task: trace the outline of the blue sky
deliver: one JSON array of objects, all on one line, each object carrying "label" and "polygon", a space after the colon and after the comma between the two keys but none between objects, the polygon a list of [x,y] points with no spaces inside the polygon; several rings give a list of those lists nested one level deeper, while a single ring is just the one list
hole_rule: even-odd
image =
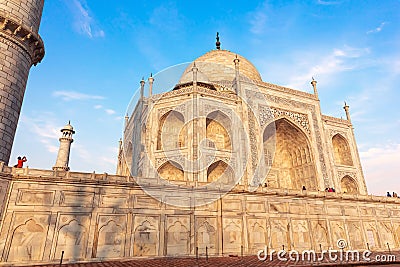
[{"label": "blue sky", "polygon": [[58,146],[59,129],[70,120],[77,132],[72,148],[70,166],[73,171],[90,171],[115,173],[118,142],[122,132],[123,118],[130,99],[138,88],[140,79],[175,64],[191,61],[215,47],[215,33],[219,31],[223,48],[239,53],[251,61],[258,69],[264,81],[311,92],[310,80],[313,75],[318,82],[322,110],[324,114],[338,117],[345,116],[342,107],[345,99],[349,104],[365,176],[370,193],[383,194],[387,191],[400,191],[399,173],[400,155],[400,92],[397,87],[400,82],[400,1],[348,1],[334,0],[292,1],[217,1],[161,1],[47,0],[45,4],[40,32],[46,46],[46,55],[42,62],[31,70],[10,164],[13,164],[17,155],[27,155],[29,167],[50,169],[55,163]]}]

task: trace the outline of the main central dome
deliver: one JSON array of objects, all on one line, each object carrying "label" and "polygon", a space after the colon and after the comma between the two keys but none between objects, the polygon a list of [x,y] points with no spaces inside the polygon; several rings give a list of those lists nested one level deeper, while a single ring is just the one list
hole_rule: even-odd
[{"label": "main central dome", "polygon": [[[242,56],[227,50],[220,50],[218,49],[210,51],[194,60],[198,69],[199,73],[198,77],[198,81],[209,82],[224,82],[233,81],[235,77],[235,71],[234,60],[236,57],[240,60],[239,64],[239,68],[240,74],[254,81],[262,81],[261,76],[258,71],[252,63]],[[179,83],[183,83],[192,81],[191,71],[193,67],[193,63],[191,63],[185,70],[179,82]]]}]

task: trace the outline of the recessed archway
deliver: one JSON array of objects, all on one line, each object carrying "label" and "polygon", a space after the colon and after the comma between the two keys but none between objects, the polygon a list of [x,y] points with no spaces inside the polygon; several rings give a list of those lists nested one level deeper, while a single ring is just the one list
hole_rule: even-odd
[{"label": "recessed archway", "polygon": [[223,161],[219,160],[210,165],[207,170],[207,182],[213,182],[219,180],[223,182],[224,183],[229,183],[233,181],[234,177],[234,173],[232,169],[228,164]]},{"label": "recessed archway", "polygon": [[353,163],[350,150],[349,145],[347,141],[342,135],[338,134],[337,133],[334,137],[333,135],[332,141],[334,152],[335,163],[340,165],[344,165],[353,166]]},{"label": "recessed archway", "polygon": [[231,127],[230,119],[223,113],[219,111],[215,111],[207,115],[206,120],[206,137],[208,140],[208,145],[217,149],[231,149],[231,139],[229,134]]},{"label": "recessed archway", "polygon": [[184,172],[182,166],[175,162],[171,162],[169,161],[165,163],[158,169],[158,173],[163,179],[167,180],[178,181],[183,181],[184,179]]},{"label": "recessed archway", "polygon": [[162,116],[159,122],[159,127],[157,137],[157,150],[162,150],[160,149],[166,150],[173,149],[185,146],[184,119],[183,115],[179,112],[173,110],[168,112]]},{"label": "recessed archway", "polygon": [[356,181],[351,177],[347,175],[341,179],[341,189],[342,193],[354,194],[358,194],[358,187]]},{"label": "recessed archway", "polygon": [[[268,166],[272,165],[271,170],[267,178],[267,182],[269,186],[282,188],[295,189],[300,189],[304,186],[308,189],[314,190],[318,188],[314,159],[306,134],[300,129],[287,119],[283,118],[274,122],[275,126],[275,131],[271,133],[269,125],[265,130],[263,135],[264,151],[265,159]],[[271,141],[275,137],[275,142]],[[276,147],[270,147],[274,145]]]}]

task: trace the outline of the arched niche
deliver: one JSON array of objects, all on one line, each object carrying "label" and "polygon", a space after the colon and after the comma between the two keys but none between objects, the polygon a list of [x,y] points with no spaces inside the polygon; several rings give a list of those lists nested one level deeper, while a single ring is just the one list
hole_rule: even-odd
[{"label": "arched niche", "polygon": [[[302,189],[303,185],[308,190],[316,190],[318,187],[314,157],[306,134],[294,124],[285,118],[281,118],[272,123],[265,128],[263,135],[264,155],[267,166],[272,166],[270,172],[267,177],[267,184],[272,187],[295,189]],[[271,127],[275,127],[275,131],[271,131]]]},{"label": "arched niche", "polygon": [[207,170],[207,182],[213,182],[218,180],[223,182],[221,183],[228,183],[232,182],[234,178],[234,174],[233,170],[228,164],[223,161],[219,160],[210,165]]},{"label": "arched niche", "polygon": [[358,194],[359,193],[357,184],[355,180],[351,177],[347,175],[341,179],[341,189],[342,193],[354,194]]},{"label": "arched niche", "polygon": [[353,166],[353,163],[350,150],[349,145],[347,141],[342,135],[338,134],[337,134],[333,136],[332,141],[334,151],[334,155],[335,163],[341,165]]},{"label": "arched niche", "polygon": [[163,115],[159,121],[159,125],[157,137],[157,150],[164,150],[173,149],[185,146],[185,134],[184,129],[185,124],[183,115],[179,112],[172,110]]},{"label": "arched niche", "polygon": [[169,161],[165,163],[158,169],[158,173],[160,176],[161,177],[166,180],[170,180],[183,181],[184,179],[184,173],[183,169],[181,165],[175,162],[171,162]]},{"label": "arched niche", "polygon": [[219,111],[214,111],[207,115],[206,120],[206,137],[208,140],[208,145],[217,149],[224,149],[226,150],[231,149],[231,136],[230,138],[231,124],[230,119],[223,113]]}]

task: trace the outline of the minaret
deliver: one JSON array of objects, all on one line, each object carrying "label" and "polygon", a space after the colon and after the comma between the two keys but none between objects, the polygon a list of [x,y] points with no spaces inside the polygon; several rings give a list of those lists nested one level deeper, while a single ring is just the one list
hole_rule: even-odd
[{"label": "minaret", "polygon": [[61,129],[62,135],[59,139],[60,143],[60,145],[56,162],[55,167],[54,165],[53,170],[62,170],[67,171],[70,169],[68,165],[69,164],[69,160],[71,144],[74,140],[73,140],[72,136],[75,132],[70,124],[70,122],[68,122],[68,124]]},{"label": "minaret", "polygon": [[143,76],[142,79],[140,82],[141,87],[140,90],[140,99],[142,100],[144,97],[144,91],[145,81]]},{"label": "minaret", "polygon": [[152,72],[149,78],[148,77],[149,85],[149,99],[152,95],[152,92],[154,79],[152,75]]},{"label": "minaret", "polygon": [[0,74],[0,161],[4,162],[8,164],[23,100],[30,67],[40,62],[44,56],[44,44],[38,33],[44,2],[44,0],[26,0],[22,1],[12,0],[2,0],[0,4]]},{"label": "minaret", "polygon": [[240,61],[236,54],[236,56],[234,60],[233,60],[235,67],[235,78],[236,90],[236,94],[240,96],[242,96],[241,92],[240,83],[240,78],[239,63]]},{"label": "minaret", "polygon": [[318,96],[317,85],[316,87],[317,82],[314,78],[313,76],[312,78],[311,85],[313,86],[314,94],[318,100]]},{"label": "minaret", "polygon": [[345,106],[343,107],[345,111],[347,120],[351,123],[350,112],[349,111],[349,107],[346,102],[344,102]]}]

